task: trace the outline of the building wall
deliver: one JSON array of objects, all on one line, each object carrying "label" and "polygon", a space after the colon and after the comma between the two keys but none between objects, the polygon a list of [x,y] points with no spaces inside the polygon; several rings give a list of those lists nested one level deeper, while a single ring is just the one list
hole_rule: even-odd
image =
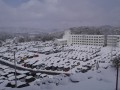
[{"label": "building wall", "polygon": [[120,47],[120,35],[108,35],[107,38],[107,46],[110,46],[117,47],[115,46]]},{"label": "building wall", "polygon": [[63,41],[59,41],[59,43],[63,44],[64,39],[68,40],[66,41],[67,43],[67,45],[77,45],[75,44],[80,45],[87,45],[102,46],[115,46],[120,47],[120,35],[89,35],[75,34],[71,34],[70,30],[66,30],[68,31],[65,31],[65,33],[63,37]]},{"label": "building wall", "polygon": [[63,39],[64,40],[60,39],[56,39],[55,42],[57,45],[63,45],[61,46],[67,45],[67,40]]},{"label": "building wall", "polygon": [[71,39],[70,37],[71,41],[70,39],[72,45],[76,44],[81,45],[91,45],[100,46],[104,46],[104,42],[105,44],[104,39],[104,35],[71,35]]},{"label": "building wall", "polygon": [[66,39],[67,41],[67,45],[70,45],[71,43],[71,34],[70,30],[67,30],[64,32],[63,39]]}]

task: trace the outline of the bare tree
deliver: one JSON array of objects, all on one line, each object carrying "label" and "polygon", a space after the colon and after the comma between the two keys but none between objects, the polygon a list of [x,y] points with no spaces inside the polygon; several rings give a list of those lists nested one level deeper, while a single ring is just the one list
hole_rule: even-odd
[{"label": "bare tree", "polygon": [[117,73],[116,78],[116,90],[118,90],[118,77],[120,65],[120,56],[115,57],[112,61],[113,66],[114,66],[117,71],[117,72],[116,75]]}]

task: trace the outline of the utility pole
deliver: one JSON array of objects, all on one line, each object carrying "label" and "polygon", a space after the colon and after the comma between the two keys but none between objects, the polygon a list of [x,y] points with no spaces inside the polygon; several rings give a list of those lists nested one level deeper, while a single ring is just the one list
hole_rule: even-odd
[{"label": "utility pole", "polygon": [[40,46],[38,46],[38,54],[40,51]]},{"label": "utility pole", "polygon": [[116,90],[118,90],[118,77],[119,71],[119,67],[118,65],[116,69],[117,69],[116,81]]},{"label": "utility pole", "polygon": [[112,57],[113,47],[114,41],[113,43],[114,39],[113,41],[114,37],[112,34],[112,40],[111,51],[111,59],[112,61]]},{"label": "utility pole", "polygon": [[16,58],[15,57],[16,51],[15,50],[13,51],[14,55],[14,63],[15,75],[15,86],[17,89],[17,82],[16,69]]},{"label": "utility pole", "polygon": [[117,74],[116,72],[116,90],[118,90],[118,87],[119,83],[118,85],[119,81],[118,83],[119,79],[118,81],[119,77],[118,79],[119,75],[119,71],[120,65],[120,58],[119,55],[116,63]]}]

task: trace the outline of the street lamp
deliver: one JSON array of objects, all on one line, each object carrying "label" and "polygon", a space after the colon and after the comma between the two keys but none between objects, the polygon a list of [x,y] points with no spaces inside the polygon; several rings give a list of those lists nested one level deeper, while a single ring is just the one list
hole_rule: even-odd
[{"label": "street lamp", "polygon": [[15,87],[17,87],[17,82],[16,69],[16,59],[15,55],[16,55],[17,48],[15,48],[13,49],[14,59],[14,63],[15,75]]}]

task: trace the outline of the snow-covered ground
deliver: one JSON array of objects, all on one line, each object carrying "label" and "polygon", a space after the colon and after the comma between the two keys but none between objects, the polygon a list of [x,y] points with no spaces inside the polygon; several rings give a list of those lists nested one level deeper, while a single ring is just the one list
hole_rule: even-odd
[{"label": "snow-covered ground", "polygon": [[[53,77],[55,78],[49,79],[51,78],[38,79],[34,81],[35,82],[30,85],[30,86],[22,88],[17,89],[1,87],[4,88],[6,90],[115,90],[115,73],[116,73],[114,69],[110,67],[107,69],[102,69],[102,68],[98,70],[92,71],[86,72],[88,73],[80,73],[72,75],[68,77],[64,77],[63,75],[55,76]],[[119,90],[120,90],[120,86],[119,85]],[[119,78],[120,80],[120,75]]]},{"label": "snow-covered ground", "polygon": [[[0,48],[0,60],[1,60],[14,65],[14,59],[13,50],[12,52],[13,47],[17,47],[17,51],[16,52],[15,57],[17,61],[17,65],[24,68],[27,68],[35,70],[40,70],[58,72],[58,71],[70,73],[70,75],[68,76],[62,74],[58,75],[51,75],[40,73],[34,73],[27,71],[25,71],[17,70],[17,78],[18,86],[20,90],[38,90],[42,89],[49,90],[47,89],[58,90],[63,90],[67,89],[71,90],[75,89],[76,90],[115,90],[115,79],[116,73],[115,69],[111,66],[111,59],[119,55],[120,55],[120,48],[103,47],[91,46],[76,46],[78,45],[70,46],[63,46],[65,47],[58,46],[54,47],[53,42],[27,42],[25,43],[21,43],[16,46],[17,45],[8,45],[1,47]],[[14,73],[14,69],[4,65],[0,64],[0,90],[14,90],[14,89],[10,87],[14,87],[15,81],[14,83],[15,78]],[[24,87],[25,88],[21,88],[19,87]],[[119,73],[119,77],[120,79],[120,75]]]}]

